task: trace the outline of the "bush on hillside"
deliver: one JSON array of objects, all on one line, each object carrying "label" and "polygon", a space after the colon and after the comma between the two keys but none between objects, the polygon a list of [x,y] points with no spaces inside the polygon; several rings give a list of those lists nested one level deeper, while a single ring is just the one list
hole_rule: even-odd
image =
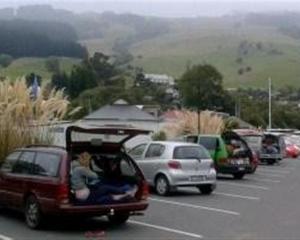
[{"label": "bush on hillside", "polygon": [[7,54],[1,54],[0,57],[0,66],[4,67],[5,68],[9,66],[12,62],[13,61],[13,57]]}]

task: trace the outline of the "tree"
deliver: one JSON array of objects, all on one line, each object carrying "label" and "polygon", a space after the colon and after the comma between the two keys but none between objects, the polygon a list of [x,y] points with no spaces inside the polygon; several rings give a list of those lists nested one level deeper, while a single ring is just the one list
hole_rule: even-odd
[{"label": "tree", "polygon": [[59,89],[64,88],[71,98],[75,98],[79,96],[83,91],[94,88],[98,86],[110,86],[115,85],[122,84],[122,80],[116,76],[118,72],[115,67],[110,61],[110,57],[101,53],[95,53],[93,57],[87,58],[79,65],[73,66],[73,68],[70,75],[66,75],[66,73],[59,73],[59,67],[57,62],[49,59],[47,64],[49,68],[56,71],[52,78],[51,82],[52,86]]},{"label": "tree", "polygon": [[110,61],[110,57],[102,53],[96,52],[93,57],[89,58],[89,59],[84,61],[83,64],[84,66],[93,70],[97,79],[98,83],[101,83],[105,85],[109,85],[110,83],[111,78],[117,74],[117,71],[115,67]]},{"label": "tree", "polygon": [[[186,70],[186,71],[181,78],[178,83],[179,91],[183,99],[183,103],[186,107],[191,108],[197,109],[198,115],[199,116],[200,111],[205,109],[223,111],[231,111],[233,110],[227,109],[228,105],[228,101],[232,101],[231,97],[224,91],[222,84],[222,76],[215,67],[211,65],[205,64],[203,65],[196,65]],[[198,129],[200,133],[200,117],[198,120]],[[228,107],[232,108],[232,106]]]},{"label": "tree", "polygon": [[58,73],[54,73],[52,76],[51,82],[51,86],[57,89],[66,89],[68,91],[69,87],[70,89],[70,84],[68,75],[64,72],[60,73],[59,71]]},{"label": "tree", "polygon": [[226,102],[232,98],[227,94],[223,88],[222,81],[222,76],[215,67],[206,64],[204,65],[198,65],[194,66],[187,70],[179,80],[178,85],[180,94],[183,99],[183,103],[186,107],[193,108],[199,110],[206,110],[204,109],[228,111],[229,109],[224,108]]},{"label": "tree", "polygon": [[5,54],[1,54],[0,57],[0,66],[4,67],[5,68],[7,67],[12,63],[13,59],[10,55]]},{"label": "tree", "polygon": [[0,53],[8,54],[15,58],[20,57],[37,57],[58,56],[77,57],[81,58],[85,56],[86,48],[77,43],[77,38],[75,30],[70,25],[63,23],[57,24],[57,22],[41,21],[27,21],[23,19],[15,19],[17,20],[5,21],[0,21]]},{"label": "tree", "polygon": [[69,95],[73,98],[77,97],[80,93],[87,89],[90,89],[95,87],[98,85],[95,76],[94,72],[89,67],[83,66],[75,66],[72,71],[70,77],[67,92],[68,90]]}]

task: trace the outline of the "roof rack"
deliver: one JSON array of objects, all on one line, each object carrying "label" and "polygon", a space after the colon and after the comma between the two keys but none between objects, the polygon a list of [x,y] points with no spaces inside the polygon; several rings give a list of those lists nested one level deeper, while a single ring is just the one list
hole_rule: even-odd
[{"label": "roof rack", "polygon": [[28,145],[24,148],[31,148],[38,147],[51,148],[55,148],[63,150],[65,150],[65,147],[54,145],[40,144],[30,144],[32,145]]}]

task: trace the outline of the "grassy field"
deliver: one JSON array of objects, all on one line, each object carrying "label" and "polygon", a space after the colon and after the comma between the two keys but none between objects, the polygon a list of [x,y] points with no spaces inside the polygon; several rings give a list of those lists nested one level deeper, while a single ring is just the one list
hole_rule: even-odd
[{"label": "grassy field", "polygon": [[[190,65],[202,63],[208,63],[217,67],[224,77],[224,82],[226,87],[257,87],[266,88],[269,76],[273,79],[275,87],[280,87],[286,85],[291,85],[300,87],[300,41],[291,38],[282,34],[274,27],[267,27],[252,25],[235,26],[235,24],[229,20],[225,19],[202,19],[196,25],[185,21],[173,20],[171,23],[171,30],[166,34],[161,35],[155,38],[139,42],[134,45],[128,50],[136,57],[132,64],[144,68],[145,72],[152,73],[168,74],[177,78],[181,76],[185,69]],[[103,51],[110,54],[115,38],[128,34],[123,28],[123,32],[111,30],[109,34],[100,39],[94,39],[85,43],[91,52],[97,51]],[[245,40],[254,45],[259,42],[264,46],[262,50],[251,51],[245,56],[243,56],[243,64],[237,63],[239,44]],[[238,73],[239,69],[248,67],[252,70],[241,75]],[[142,58],[138,58],[135,56],[142,56]]]},{"label": "grassy field", "polygon": [[[214,25],[207,30],[204,28],[191,31],[177,29],[177,35],[172,34],[168,34],[162,37],[140,43],[132,47],[131,51],[136,55],[140,55],[144,58],[135,61],[135,64],[144,68],[146,72],[162,73],[166,73],[175,77],[180,77],[188,65],[203,63],[208,63],[216,66],[223,75],[226,87],[267,87],[267,78],[272,77],[275,87],[280,87],[286,85],[291,85],[300,87],[300,83],[299,79],[300,75],[300,43],[293,39],[280,34],[276,29],[256,26],[249,26],[237,30],[224,24],[218,27]],[[239,44],[245,40],[254,44],[258,42],[263,43],[264,49],[260,51],[256,50],[250,51],[246,56],[242,56],[243,60],[243,64],[237,63]],[[251,67],[251,71],[241,75],[237,72],[241,68],[245,69],[247,67]]]},{"label": "grassy field", "polygon": [[[0,76],[7,77],[13,80],[17,78],[22,77],[33,72],[34,73],[40,75],[44,80],[48,80],[51,78],[51,74],[46,68],[45,64],[46,58],[22,58],[15,60],[11,65],[6,68],[0,68]],[[63,71],[70,72],[74,64],[78,64],[80,60],[79,59],[67,58],[59,58],[61,68]]]}]

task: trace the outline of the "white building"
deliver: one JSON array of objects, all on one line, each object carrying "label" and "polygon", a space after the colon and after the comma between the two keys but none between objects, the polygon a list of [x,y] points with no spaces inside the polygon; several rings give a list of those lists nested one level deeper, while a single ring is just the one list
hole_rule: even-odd
[{"label": "white building", "polygon": [[173,86],[175,85],[175,81],[174,78],[165,74],[146,74],[144,75],[146,80],[148,80],[153,83],[166,85]]}]

